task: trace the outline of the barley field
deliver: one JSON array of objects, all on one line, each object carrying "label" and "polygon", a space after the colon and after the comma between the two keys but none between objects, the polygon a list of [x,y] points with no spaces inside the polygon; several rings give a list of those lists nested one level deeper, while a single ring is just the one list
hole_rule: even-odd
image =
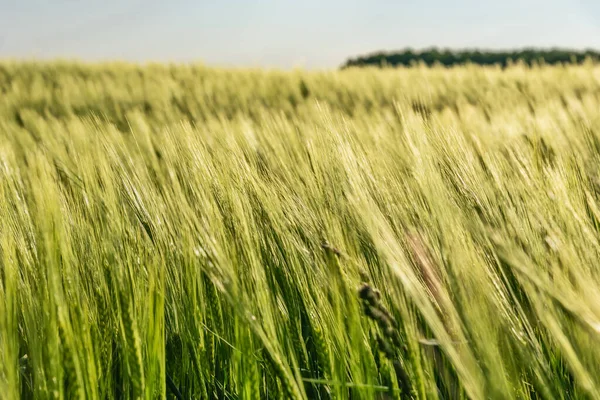
[{"label": "barley field", "polygon": [[597,399],[600,392],[600,65],[538,66],[372,69],[351,68],[340,71],[221,69],[190,65],[3,61],[0,65],[0,399]]}]

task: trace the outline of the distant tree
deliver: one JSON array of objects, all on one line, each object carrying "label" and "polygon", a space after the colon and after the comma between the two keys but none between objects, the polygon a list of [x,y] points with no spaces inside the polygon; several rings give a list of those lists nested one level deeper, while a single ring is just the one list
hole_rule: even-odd
[{"label": "distant tree", "polygon": [[527,65],[542,64],[554,65],[559,64],[580,64],[588,60],[595,62],[600,62],[600,52],[592,50],[579,51],[555,48],[547,49],[526,48],[512,51],[495,51],[465,50],[455,51],[447,49],[441,50],[434,47],[420,51],[410,49],[394,52],[377,52],[349,59],[343,64],[342,68],[357,66],[410,66],[416,63],[422,63],[429,66],[440,64],[446,66],[461,65],[469,63],[480,65],[498,65],[505,67],[512,63],[520,61]]}]

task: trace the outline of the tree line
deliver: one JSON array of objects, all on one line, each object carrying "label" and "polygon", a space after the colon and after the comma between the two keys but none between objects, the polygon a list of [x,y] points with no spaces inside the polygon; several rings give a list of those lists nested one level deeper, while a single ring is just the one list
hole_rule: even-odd
[{"label": "tree line", "polygon": [[410,66],[418,64],[424,64],[429,66],[438,65],[448,66],[469,64],[486,65],[499,65],[503,67],[520,61],[530,66],[536,64],[580,64],[588,60],[595,62],[600,61],[600,52],[588,49],[583,51],[560,49],[548,49],[550,50],[528,48],[519,50],[505,51],[465,50],[456,51],[445,49],[430,48],[420,51],[409,49],[393,52],[377,52],[348,59],[341,67],[345,68],[359,66]]}]

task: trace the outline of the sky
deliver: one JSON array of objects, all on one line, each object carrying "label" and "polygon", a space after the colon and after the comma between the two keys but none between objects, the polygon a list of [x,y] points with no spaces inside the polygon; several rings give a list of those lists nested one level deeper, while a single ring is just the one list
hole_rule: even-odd
[{"label": "sky", "polygon": [[0,0],[0,58],[108,60],[198,62],[220,66],[257,66],[281,68],[336,68],[349,57],[380,50],[427,47],[501,49],[532,47],[600,48],[600,0],[275,0],[145,0]]}]

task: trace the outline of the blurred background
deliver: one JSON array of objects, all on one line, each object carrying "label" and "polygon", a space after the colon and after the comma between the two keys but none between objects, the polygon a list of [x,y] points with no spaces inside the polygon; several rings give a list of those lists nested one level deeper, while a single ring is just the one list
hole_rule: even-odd
[{"label": "blurred background", "polygon": [[459,0],[414,0],[406,1],[378,0],[254,0],[231,0],[209,1],[175,0],[167,2],[154,0],[141,1],[93,0],[82,2],[71,0],[0,0],[0,58],[63,58],[89,60],[173,61],[198,61],[217,66],[253,66],[286,68],[336,68],[349,57],[381,50],[394,50],[409,47],[419,49],[435,46],[442,48],[512,49],[525,47],[600,48],[600,2],[596,0],[507,0],[503,1]]}]

